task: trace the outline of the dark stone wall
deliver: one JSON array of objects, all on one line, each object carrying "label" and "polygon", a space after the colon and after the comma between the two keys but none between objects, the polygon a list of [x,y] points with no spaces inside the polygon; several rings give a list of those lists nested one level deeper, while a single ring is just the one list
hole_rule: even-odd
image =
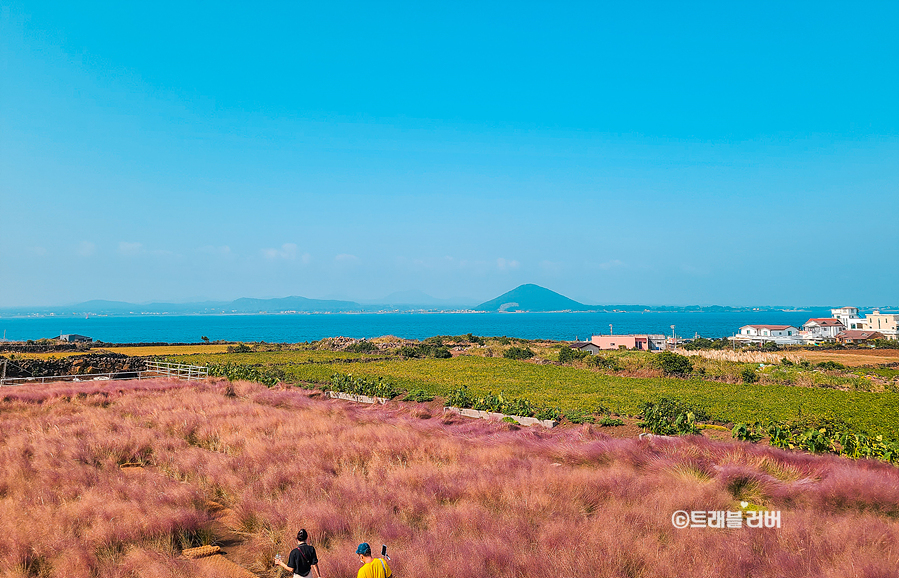
[{"label": "dark stone wall", "polygon": [[[44,377],[62,375],[84,375],[108,373],[131,373],[144,370],[146,358],[142,357],[131,357],[121,354],[111,353],[90,354],[48,359],[23,359],[19,358],[11,359],[7,365],[6,378],[33,377]],[[0,371],[2,371],[2,365],[4,357],[0,355]]]}]

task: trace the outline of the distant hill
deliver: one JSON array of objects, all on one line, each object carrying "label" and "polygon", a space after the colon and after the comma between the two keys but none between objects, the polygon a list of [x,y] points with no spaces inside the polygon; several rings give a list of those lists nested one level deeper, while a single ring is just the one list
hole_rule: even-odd
[{"label": "distant hill", "polygon": [[161,303],[135,304],[126,302],[95,300],[72,305],[34,308],[15,308],[0,310],[0,314],[7,315],[128,315],[154,314],[163,315],[242,313],[272,313],[295,312],[311,313],[338,312],[360,312],[364,306],[351,301],[310,299],[298,296],[268,299],[242,298],[227,302]]},{"label": "distant hill", "polygon": [[345,312],[362,310],[362,306],[356,302],[348,301],[311,299],[298,296],[268,299],[240,298],[222,307],[227,310],[244,313],[270,312],[275,313],[292,311],[303,312]]},{"label": "distant hill", "polygon": [[587,311],[596,310],[597,307],[583,304],[550,290],[534,284],[524,284],[496,298],[481,304],[473,309],[477,311],[497,312],[502,311],[506,312],[519,311],[544,312],[549,311]]}]

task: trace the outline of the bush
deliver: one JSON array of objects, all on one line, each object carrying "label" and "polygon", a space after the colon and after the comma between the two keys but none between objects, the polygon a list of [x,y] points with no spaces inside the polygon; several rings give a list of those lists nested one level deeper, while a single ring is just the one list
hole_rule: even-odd
[{"label": "bush", "polygon": [[693,366],[691,360],[685,356],[674,353],[670,351],[663,351],[658,354],[657,360],[661,368],[666,374],[673,375],[685,375],[692,372]]},{"label": "bush", "polygon": [[566,345],[564,345],[559,353],[559,362],[564,363],[584,359],[589,353],[585,351],[576,350]]},{"label": "bush", "polygon": [[587,412],[576,410],[565,411],[564,417],[570,422],[575,424],[594,423],[595,419],[593,415]]},{"label": "bush", "polygon": [[613,418],[609,416],[605,416],[598,421],[598,425],[606,427],[624,426],[624,421],[618,418]]},{"label": "bush", "polygon": [[697,425],[697,420],[707,420],[708,416],[704,411],[688,406],[680,401],[668,398],[662,398],[655,402],[646,402],[642,409],[643,421],[638,425],[647,429],[652,433],[658,435],[679,435],[696,434],[700,431]]},{"label": "bush", "polygon": [[530,358],[534,356],[534,352],[529,348],[522,348],[514,346],[504,351],[503,357],[508,359],[521,360]]},{"label": "bush", "polygon": [[252,348],[243,343],[241,343],[236,346],[227,346],[227,353],[247,353],[252,352]]},{"label": "bush", "polygon": [[270,387],[278,384],[284,377],[282,372],[278,370],[268,369],[262,369],[255,366],[229,362],[221,364],[207,364],[208,374],[210,376],[226,377],[229,381],[249,381],[263,384]]},{"label": "bush", "polygon": [[354,377],[350,374],[342,374],[336,373],[332,375],[331,384],[331,388],[333,391],[357,395],[361,395],[391,399],[402,392],[392,383],[382,377],[374,378]]},{"label": "bush", "polygon": [[346,351],[356,353],[374,353],[379,351],[376,345],[366,340],[362,340],[353,344],[346,348]]},{"label": "bush", "polygon": [[423,343],[418,345],[401,347],[398,351],[399,355],[405,358],[424,358],[447,359],[453,356],[447,347],[431,343]]},{"label": "bush", "polygon": [[817,364],[816,367],[821,369],[828,370],[844,370],[848,368],[844,365],[833,361],[825,361]]},{"label": "bush", "polygon": [[471,344],[475,344],[482,345],[486,342],[484,338],[471,334],[473,333],[469,333],[463,336],[464,340]]},{"label": "bush", "polygon": [[740,373],[743,383],[747,384],[754,383],[759,379],[758,375],[752,367],[745,367]]},{"label": "bush", "polygon": [[422,390],[414,390],[409,392],[403,397],[403,401],[410,401],[422,403],[429,402],[433,400],[435,396],[433,394],[426,392]]},{"label": "bush", "polygon": [[534,405],[528,400],[520,398],[507,398],[503,392],[496,394],[490,392],[481,397],[474,397],[465,385],[451,392],[445,401],[447,405],[457,407],[525,417],[535,417],[542,420],[559,420],[563,414],[559,408]]},{"label": "bush", "polygon": [[683,348],[687,350],[700,350],[707,349],[718,350],[732,347],[727,338],[722,338],[714,340],[706,338],[698,337],[683,345]]},{"label": "bush", "polygon": [[755,443],[761,440],[764,436],[764,430],[756,423],[750,426],[744,423],[736,423],[732,429],[732,438],[740,440]]},{"label": "bush", "polygon": [[612,371],[619,371],[621,368],[616,358],[612,356],[604,356],[596,354],[590,357],[587,361],[588,364],[596,367],[606,369]]}]

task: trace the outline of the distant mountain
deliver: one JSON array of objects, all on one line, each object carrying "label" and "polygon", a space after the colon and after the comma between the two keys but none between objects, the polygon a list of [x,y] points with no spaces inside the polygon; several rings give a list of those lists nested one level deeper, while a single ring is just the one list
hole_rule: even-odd
[{"label": "distant mountain", "polygon": [[370,308],[408,310],[451,310],[464,309],[471,306],[472,301],[459,298],[449,299],[436,298],[421,291],[412,290],[391,293],[385,297],[378,299],[359,301]]},{"label": "distant mountain", "polygon": [[310,299],[296,296],[282,298],[266,299],[242,298],[229,302],[163,303],[135,304],[115,301],[94,300],[67,306],[24,308],[15,308],[0,310],[0,314],[11,316],[90,315],[135,315],[148,314],[165,315],[241,313],[274,313],[297,312],[307,313],[342,312],[358,312],[363,310],[363,305],[350,301]]},{"label": "distant mountain", "polygon": [[360,311],[364,308],[358,303],[351,301],[310,299],[298,296],[291,297],[267,299],[241,298],[231,302],[223,307],[228,312],[252,313],[267,312],[271,313],[290,312],[341,312]]},{"label": "distant mountain", "polygon": [[528,311],[533,312],[561,311],[590,311],[598,309],[598,307],[586,305],[573,300],[553,291],[534,284],[524,284],[496,298],[481,304],[473,309],[478,311],[499,312]]}]

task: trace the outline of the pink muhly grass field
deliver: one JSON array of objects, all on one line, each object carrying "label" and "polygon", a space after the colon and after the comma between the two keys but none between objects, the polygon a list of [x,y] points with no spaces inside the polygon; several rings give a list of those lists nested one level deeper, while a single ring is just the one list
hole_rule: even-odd
[{"label": "pink muhly grass field", "polygon": [[[250,383],[185,383],[163,380],[96,384],[30,385],[0,390],[0,576],[203,576],[200,566],[178,558],[181,548],[216,540],[210,529],[216,509],[229,508],[232,523],[248,537],[243,547],[252,554],[250,568],[260,576],[276,576],[269,563],[276,551],[286,555],[300,526],[308,529],[325,577],[355,577],[357,543],[387,544],[397,576],[419,577],[632,576],[771,576],[896,576],[899,565],[899,468],[883,463],[794,453],[739,442],[714,442],[698,437],[674,439],[609,439],[592,425],[546,430],[442,415],[440,406],[416,404],[375,407],[330,400],[296,389],[270,389]],[[781,529],[675,529],[670,515],[677,510],[740,510],[739,501],[781,512]]]}]

